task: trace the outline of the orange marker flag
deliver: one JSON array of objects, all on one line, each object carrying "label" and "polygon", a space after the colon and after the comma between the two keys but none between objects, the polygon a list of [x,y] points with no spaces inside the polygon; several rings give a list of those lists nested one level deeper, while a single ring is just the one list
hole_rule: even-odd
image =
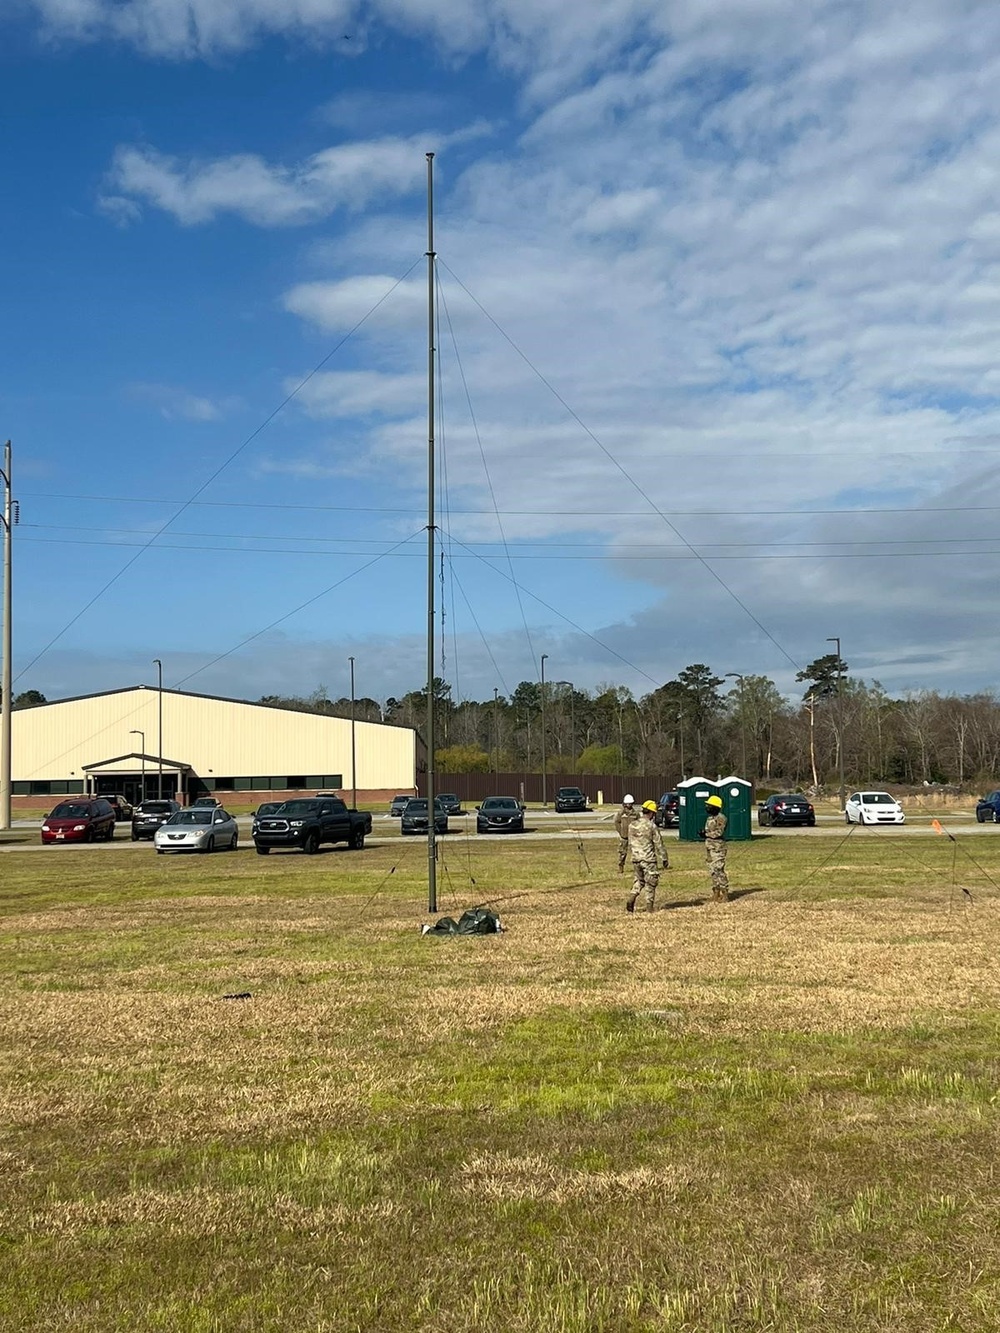
[{"label": "orange marker flag", "polygon": [[931,821],[931,826],[937,834],[944,834],[945,830],[941,824],[936,818]]}]

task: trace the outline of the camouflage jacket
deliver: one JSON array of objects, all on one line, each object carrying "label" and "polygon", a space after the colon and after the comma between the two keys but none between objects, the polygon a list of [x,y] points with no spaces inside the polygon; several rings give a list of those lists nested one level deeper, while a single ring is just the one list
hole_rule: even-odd
[{"label": "camouflage jacket", "polygon": [[660,832],[653,819],[644,816],[630,823],[628,830],[629,851],[633,859],[646,861],[659,859],[666,865],[667,857]]},{"label": "camouflage jacket", "polygon": [[727,818],[723,813],[719,812],[712,815],[706,820],[705,827],[705,836],[706,840],[724,840],[725,832],[727,825]]},{"label": "camouflage jacket", "polygon": [[620,838],[627,839],[631,823],[640,818],[640,813],[633,804],[621,808],[615,816],[614,827]]}]

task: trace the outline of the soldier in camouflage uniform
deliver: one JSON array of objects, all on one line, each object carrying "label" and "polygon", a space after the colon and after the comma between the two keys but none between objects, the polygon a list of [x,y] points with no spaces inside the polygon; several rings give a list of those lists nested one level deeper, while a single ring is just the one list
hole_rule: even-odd
[{"label": "soldier in camouflage uniform", "polygon": [[641,817],[639,812],[634,803],[634,796],[626,794],[623,799],[621,810],[615,815],[614,826],[619,837],[618,864],[619,874],[623,873],[629,847],[628,832],[630,825]]},{"label": "soldier in camouflage uniform", "polygon": [[714,902],[729,902],[729,883],[725,868],[726,857],[728,848],[724,839],[728,820],[722,811],[723,805],[722,799],[716,794],[708,797],[705,803],[709,812],[703,834],[706,845],[706,852]]},{"label": "soldier in camouflage uniform", "polygon": [[653,801],[645,801],[639,818],[630,823],[628,830],[628,841],[634,872],[632,891],[626,902],[626,912],[634,912],[637,900],[642,897],[642,909],[651,913],[654,909],[654,899],[659,880],[658,857],[665,870],[668,865],[668,859],[659,829],[655,823],[656,805]]}]

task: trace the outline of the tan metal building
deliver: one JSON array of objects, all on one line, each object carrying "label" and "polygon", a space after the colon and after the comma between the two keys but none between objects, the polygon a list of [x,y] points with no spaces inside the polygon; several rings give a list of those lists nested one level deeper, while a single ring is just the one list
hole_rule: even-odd
[{"label": "tan metal building", "polygon": [[161,794],[187,802],[203,794],[261,794],[321,790],[341,790],[350,804],[355,786],[360,800],[380,800],[415,789],[418,739],[413,729],[358,721],[354,724],[353,769],[351,720],[144,685],[15,710],[11,715],[12,791],[16,804],[69,793],[122,794],[132,802]]}]

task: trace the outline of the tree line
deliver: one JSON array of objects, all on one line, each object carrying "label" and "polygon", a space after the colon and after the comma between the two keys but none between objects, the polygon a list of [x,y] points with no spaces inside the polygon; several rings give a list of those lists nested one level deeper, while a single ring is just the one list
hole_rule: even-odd
[{"label": "tree line", "polygon": [[[1000,775],[1000,703],[990,691],[961,697],[923,690],[893,699],[879,683],[849,676],[847,664],[836,654],[826,654],[797,674],[804,691],[798,700],[786,699],[767,675],[731,673],[717,675],[705,663],[692,664],[657,689],[637,697],[629,688],[608,683],[588,692],[566,681],[545,682],[522,681],[508,698],[496,691],[488,700],[453,699],[451,685],[435,677],[436,765],[440,773],[541,772],[543,763],[547,772],[567,774],[692,775],[737,774],[758,782],[799,787],[837,785],[841,760],[848,785],[945,783],[991,785]],[[427,692],[424,687],[381,703],[367,696],[353,701],[355,719],[425,729]],[[349,718],[351,699],[329,699],[322,687],[308,697],[265,695],[259,703]]]}]

